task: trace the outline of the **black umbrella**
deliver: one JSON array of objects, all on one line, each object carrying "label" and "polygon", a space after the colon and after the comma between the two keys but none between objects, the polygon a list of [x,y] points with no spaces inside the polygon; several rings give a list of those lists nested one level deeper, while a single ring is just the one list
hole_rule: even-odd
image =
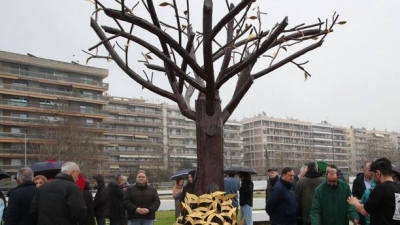
[{"label": "black umbrella", "polygon": [[56,175],[61,172],[61,167],[63,163],[64,162],[54,161],[47,161],[45,162],[41,162],[35,163],[31,165],[30,166],[34,173],[34,176],[38,175],[42,175],[49,179],[51,179],[55,178]]},{"label": "black umbrella", "polygon": [[0,180],[3,179],[11,177],[10,176],[10,175],[6,173],[6,172],[1,169],[0,170]]},{"label": "black umbrella", "polygon": [[188,174],[193,171],[196,171],[196,169],[187,169],[183,170],[177,171],[170,177],[170,180],[175,180],[179,177],[183,177],[181,178],[186,179],[188,178]]},{"label": "black umbrella", "polygon": [[225,172],[225,173],[229,173],[232,172],[236,174],[240,173],[241,172],[246,172],[250,174],[257,174],[257,172],[252,168],[247,166],[237,165],[236,166],[232,166],[226,169]]}]

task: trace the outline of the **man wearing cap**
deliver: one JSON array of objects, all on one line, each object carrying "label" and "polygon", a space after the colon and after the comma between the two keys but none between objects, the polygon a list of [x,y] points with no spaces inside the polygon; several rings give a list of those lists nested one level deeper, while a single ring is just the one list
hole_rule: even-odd
[{"label": "man wearing cap", "polygon": [[278,169],[276,168],[272,168],[268,169],[267,187],[266,188],[266,203],[267,203],[269,195],[271,191],[273,186],[275,185],[279,178],[278,173]]}]

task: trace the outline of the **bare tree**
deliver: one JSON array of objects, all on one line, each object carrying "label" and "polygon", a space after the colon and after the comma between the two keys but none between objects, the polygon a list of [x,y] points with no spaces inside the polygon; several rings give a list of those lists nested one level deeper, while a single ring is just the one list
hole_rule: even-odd
[{"label": "bare tree", "polygon": [[96,140],[99,135],[94,132],[90,131],[87,127],[83,126],[80,119],[72,116],[61,115],[54,113],[56,114],[48,114],[48,116],[42,116],[41,126],[30,130],[34,135],[38,137],[39,142],[29,142],[30,146],[36,154],[40,161],[45,161],[50,159],[54,159],[60,161],[75,161],[86,173],[95,173],[99,166],[105,160],[101,153],[101,145],[97,144]]},{"label": "bare tree", "polygon": [[[204,0],[202,11],[202,31],[194,31],[192,19],[201,17],[195,13],[201,10],[191,8],[196,1],[187,0],[179,6],[176,0],[160,3],[157,10],[153,0],[142,1],[132,6],[126,5],[124,0],[115,0],[118,9],[110,9],[102,3],[110,4],[109,1],[95,0],[95,11],[91,20],[91,26],[101,41],[89,49],[90,58],[101,58],[112,60],[130,77],[145,88],[159,95],[176,102],[182,114],[196,122],[197,153],[198,169],[196,179],[196,193],[200,194],[223,189],[223,126],[252,85],[254,81],[286,64],[292,64],[304,72],[305,79],[311,75],[304,67],[307,62],[295,62],[298,57],[321,46],[326,36],[333,31],[334,24],[342,24],[346,22],[338,22],[338,15],[334,14],[331,22],[318,20],[315,24],[308,25],[302,24],[289,28],[287,16],[269,30],[263,30],[261,17],[265,15],[256,4],[254,0],[233,1],[236,5],[226,0],[226,9],[218,9],[219,21],[213,22],[213,0]],[[229,82],[235,83],[235,87],[224,91],[230,92],[232,96],[229,102],[222,109],[219,91]],[[115,23],[115,27],[105,26],[100,27],[98,21],[102,12]],[[140,61],[151,71],[151,75],[144,71],[142,75],[138,66],[131,62],[138,57],[144,58]],[[197,95],[194,109],[190,105],[190,99],[196,91]],[[100,54],[98,48],[102,44],[107,50],[107,54]],[[174,22],[166,21],[172,12],[174,17]],[[164,74],[167,76],[158,76],[153,80],[154,72]],[[157,41],[152,41],[146,34],[150,34]],[[139,16],[143,10],[147,12],[143,17]],[[287,52],[295,46],[293,53]],[[159,84],[169,84],[168,88]],[[158,15],[163,15],[164,22]],[[166,78],[166,82],[158,81]],[[172,9],[166,14],[166,9]]]}]

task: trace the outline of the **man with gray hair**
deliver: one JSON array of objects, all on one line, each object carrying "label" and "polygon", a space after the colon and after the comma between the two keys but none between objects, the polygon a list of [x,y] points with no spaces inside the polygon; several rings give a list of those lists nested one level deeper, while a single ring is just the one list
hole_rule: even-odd
[{"label": "man with gray hair", "polygon": [[8,201],[8,205],[5,212],[5,224],[10,225],[24,224],[25,225],[35,224],[29,212],[30,206],[31,201],[36,192],[36,186],[33,180],[33,172],[29,167],[25,167],[18,170],[17,175],[17,179],[18,186],[12,190],[8,194],[9,199]]},{"label": "man with gray hair", "polygon": [[37,192],[32,201],[31,208],[31,213],[35,215],[37,224],[44,225],[70,225],[74,224],[75,225],[85,217],[86,211],[86,207],[82,193],[79,188],[75,183],[78,179],[80,172],[79,166],[73,162],[67,162],[62,165],[61,172],[52,180],[44,184],[38,188]]}]

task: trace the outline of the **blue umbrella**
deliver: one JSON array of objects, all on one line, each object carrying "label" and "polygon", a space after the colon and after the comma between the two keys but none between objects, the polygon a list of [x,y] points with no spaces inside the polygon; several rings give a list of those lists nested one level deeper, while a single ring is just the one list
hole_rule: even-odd
[{"label": "blue umbrella", "polygon": [[49,179],[51,179],[55,178],[56,175],[61,172],[61,169],[63,162],[55,161],[47,161],[45,162],[41,162],[35,163],[30,165],[30,167],[34,173],[34,176],[38,175],[42,175]]},{"label": "blue umbrella", "polygon": [[184,170],[176,171],[170,178],[170,180],[175,180],[179,177],[182,177],[183,179],[187,179],[188,177],[189,172],[196,171],[196,169],[186,169]]}]

